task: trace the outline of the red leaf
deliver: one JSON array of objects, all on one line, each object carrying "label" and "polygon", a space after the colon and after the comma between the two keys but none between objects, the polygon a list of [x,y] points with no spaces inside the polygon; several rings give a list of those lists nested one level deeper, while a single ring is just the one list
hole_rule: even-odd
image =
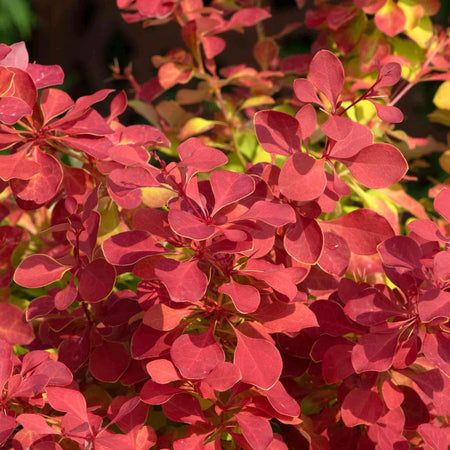
[{"label": "red leaf", "polygon": [[322,374],[326,383],[331,384],[336,383],[343,380],[354,373],[354,370],[351,359],[352,349],[352,345],[342,344],[333,345],[324,353],[322,361]]},{"label": "red leaf", "polygon": [[260,322],[267,328],[269,332],[285,333],[292,332],[298,332],[305,328],[314,327],[318,326],[318,323],[314,313],[309,309],[307,305],[298,302],[288,303],[273,301],[274,302],[264,304],[254,316]]},{"label": "red leaf", "polygon": [[240,173],[225,171],[215,171],[211,173],[210,178],[211,187],[213,192],[215,201],[213,210],[211,216],[217,213],[220,209],[241,199],[251,194],[255,188],[255,184],[252,178],[248,175]]},{"label": "red leaf", "polygon": [[433,365],[437,367],[450,377],[450,337],[447,333],[438,331],[438,332],[431,334],[426,334],[423,344],[422,351],[425,356]]},{"label": "red leaf", "polygon": [[326,232],[324,235],[323,251],[318,261],[318,263],[323,270],[328,273],[340,276],[344,275],[350,261],[351,252],[346,240],[336,233]]},{"label": "red leaf", "polygon": [[272,16],[269,12],[262,8],[243,8],[234,13],[229,22],[229,27],[232,28],[238,26],[250,27],[257,24],[257,23]]},{"label": "red leaf", "polygon": [[227,157],[221,151],[206,145],[198,138],[190,138],[179,145],[177,149],[182,162],[178,166],[185,166],[200,172],[208,172],[227,163],[228,161]]},{"label": "red leaf", "polygon": [[171,300],[178,302],[195,302],[201,299],[205,293],[208,285],[208,280],[205,274],[198,267],[197,262],[193,261],[178,261],[166,258],[161,258],[155,263],[154,270],[156,277],[160,279],[167,289]]},{"label": "red leaf", "polygon": [[274,386],[279,379],[282,369],[282,360],[278,351],[274,345],[263,339],[257,339],[249,337],[234,329],[238,340],[234,356],[234,364],[240,369],[242,376],[242,382],[254,385],[264,390],[269,389]]},{"label": "red leaf", "polygon": [[25,413],[17,416],[17,422],[21,424],[27,431],[32,431],[38,434],[42,435],[55,434],[60,434],[46,423],[43,417],[37,414],[29,414]]},{"label": "red leaf", "polygon": [[334,231],[346,240],[352,252],[361,255],[370,255],[376,253],[378,244],[391,237],[395,234],[388,221],[382,216],[369,209],[358,209],[336,219],[324,222],[321,222],[321,226],[327,231]]},{"label": "red leaf", "polygon": [[391,86],[395,85],[401,78],[401,65],[396,62],[391,62],[384,65],[381,69],[379,75],[379,80],[376,84],[377,88]]},{"label": "red leaf", "polygon": [[31,77],[37,89],[41,89],[50,86],[63,84],[64,78],[64,73],[62,69],[59,65],[43,65],[32,63],[28,63],[26,70]]},{"label": "red leaf", "polygon": [[13,366],[12,355],[12,350],[10,344],[2,338],[0,341],[0,389],[2,392],[5,385],[12,373]]},{"label": "red leaf", "polygon": [[321,126],[321,128],[325,135],[331,139],[337,141],[342,141],[346,139],[353,130],[354,123],[350,118],[333,115],[328,118]]},{"label": "red leaf", "polygon": [[317,262],[321,255],[323,247],[324,239],[323,233],[321,228],[315,219],[310,219],[299,216],[298,215],[296,224],[288,227],[284,237],[284,247],[289,255],[296,260],[305,264],[313,264]]},{"label": "red leaf", "polygon": [[420,319],[424,322],[430,322],[434,319],[441,317],[450,318],[450,292],[442,291],[438,289],[427,289],[419,299],[419,303],[418,307]]},{"label": "red leaf", "polygon": [[398,267],[412,270],[420,267],[421,265],[420,260],[422,256],[422,251],[418,244],[411,238],[404,236],[396,236],[382,242],[378,247],[378,251],[385,265],[392,267]]},{"label": "red leaf", "polygon": [[450,281],[450,251],[443,251],[435,255],[433,262],[435,276],[442,282]]},{"label": "red leaf", "polygon": [[280,227],[290,223],[294,223],[296,220],[295,213],[293,209],[290,205],[270,202],[266,201],[258,201],[253,203],[249,210],[239,217],[239,220],[255,219],[276,227]]},{"label": "red leaf", "polygon": [[300,414],[300,407],[297,402],[288,393],[282,383],[279,380],[273,387],[268,390],[263,392],[263,396],[265,394],[272,407],[279,413],[283,415],[294,417],[298,417]]},{"label": "red leaf", "polygon": [[241,380],[242,376],[239,370],[235,365],[230,362],[220,362],[207,376],[204,380],[215,390],[222,392],[226,391],[234,386],[237,382]]},{"label": "red leaf", "polygon": [[149,379],[144,385],[140,393],[140,397],[143,402],[153,405],[159,405],[164,403],[171,399],[173,396],[182,392],[180,389],[173,386],[169,384],[159,384]]},{"label": "red leaf", "polygon": [[344,423],[347,427],[351,427],[362,424],[371,425],[375,423],[382,415],[384,406],[378,395],[374,392],[365,388],[357,388],[350,392],[344,399],[341,409],[341,416]]},{"label": "red leaf", "polygon": [[16,427],[16,421],[14,417],[2,415],[0,415],[0,445],[4,443],[14,430]]},{"label": "red leaf", "polygon": [[16,306],[12,304],[1,302],[0,305],[0,339],[3,339],[12,345],[26,345],[31,343],[34,338],[33,328],[31,324],[26,322],[24,316],[24,312]]},{"label": "red leaf", "polygon": [[71,384],[73,380],[72,373],[67,366],[62,363],[58,361],[49,360],[42,363],[34,370],[33,375],[45,375],[47,378],[47,386],[66,386]]},{"label": "red leaf", "polygon": [[181,320],[191,314],[191,311],[186,308],[172,308],[162,303],[151,305],[151,307],[145,312],[143,319],[144,324],[154,329],[162,331],[168,331],[177,327],[181,322]]},{"label": "red leaf", "polygon": [[60,311],[64,310],[70,306],[77,296],[77,289],[74,283],[73,278],[67,286],[55,294],[54,301],[54,306]]},{"label": "red leaf", "polygon": [[175,233],[181,236],[197,240],[204,240],[210,238],[216,231],[215,226],[206,224],[204,221],[192,213],[175,208],[171,208],[169,211],[168,218],[170,226]]},{"label": "red leaf", "polygon": [[304,201],[308,201],[313,200],[320,196],[324,191],[327,183],[324,167],[324,161],[316,159],[304,153],[296,153],[285,161],[280,173],[279,182],[280,192],[291,200]]},{"label": "red leaf", "polygon": [[354,156],[360,152],[364,148],[371,145],[373,142],[373,134],[367,127],[356,122],[353,122],[351,129],[344,139],[336,142],[330,150],[330,157],[339,160],[342,158],[349,158]]},{"label": "red leaf", "polygon": [[360,324],[368,326],[372,326],[385,321],[390,318],[399,315],[401,312],[390,299],[373,287],[364,290],[355,298],[348,300],[344,308],[344,310],[348,317]]},{"label": "red leaf", "polygon": [[84,422],[88,422],[88,418],[86,406],[86,401],[83,395],[79,392],[71,389],[56,387],[48,387],[46,389],[47,399],[51,407],[58,411],[60,411],[72,414],[82,421]]},{"label": "red leaf", "polygon": [[303,140],[307,139],[312,135],[315,130],[317,121],[317,115],[315,110],[313,106],[309,104],[302,107],[296,114],[295,118],[298,120],[301,130],[301,136]]},{"label": "red leaf", "polygon": [[378,189],[388,187],[396,183],[401,180],[407,171],[408,167],[406,160],[398,149],[390,144],[376,143],[364,148],[357,154],[351,158],[341,160],[350,170],[355,179],[365,186],[374,189]]},{"label": "red leaf", "polygon": [[177,370],[171,361],[164,359],[159,359],[148,362],[146,366],[146,370],[154,382],[161,384],[166,384],[180,379]]},{"label": "red leaf", "polygon": [[254,118],[255,130],[258,141],[263,149],[269,153],[287,156],[297,152],[301,152],[301,132],[299,123],[297,119],[288,114],[282,112],[266,110],[257,113]]},{"label": "red leaf", "polygon": [[384,121],[392,123],[399,123],[403,121],[404,117],[402,111],[398,108],[394,106],[385,105],[371,100],[370,101],[375,107],[379,118]]},{"label": "red leaf", "polygon": [[450,189],[445,188],[439,192],[434,201],[434,207],[435,211],[445,218],[448,223],[450,223]]},{"label": "red leaf", "polygon": [[103,299],[110,294],[115,284],[116,274],[115,268],[104,259],[96,259],[83,268],[79,277],[78,291],[83,300],[90,302],[97,302]]},{"label": "red leaf", "polygon": [[193,424],[206,421],[204,415],[197,398],[191,395],[182,393],[176,396],[165,403],[164,403],[162,407],[165,414],[171,421]]},{"label": "red leaf", "polygon": [[223,293],[229,296],[232,300],[237,310],[243,313],[251,313],[257,310],[260,302],[260,295],[258,290],[253,286],[248,285],[244,285],[237,283],[231,278],[229,284],[222,284],[219,288],[219,292]]},{"label": "red leaf", "polygon": [[302,102],[307,103],[314,103],[323,106],[323,104],[318,97],[316,93],[313,84],[309,80],[305,79],[296,79],[293,85],[295,94],[298,99]]},{"label": "red leaf", "polygon": [[379,9],[375,15],[374,21],[379,30],[386,34],[387,36],[392,37],[402,32],[406,24],[407,19],[403,9],[399,6],[392,0],[388,0],[381,9]]},{"label": "red leaf", "polygon": [[248,443],[253,450],[267,450],[273,439],[273,433],[268,419],[254,415],[239,413],[234,415],[242,431],[242,433]]},{"label": "red leaf", "polygon": [[32,160],[27,158],[25,150],[11,155],[0,155],[0,178],[5,181],[8,181],[13,178],[17,178],[23,180],[27,180],[31,178],[40,171],[40,165]]},{"label": "red leaf", "polygon": [[319,91],[323,92],[335,109],[337,102],[337,100],[343,88],[344,82],[344,72],[342,64],[336,56],[327,50],[320,50],[313,58],[311,62],[308,78]]},{"label": "red leaf", "polygon": [[44,90],[41,94],[40,101],[40,105],[43,116],[43,123],[46,124],[51,120],[57,116],[63,113],[73,106],[74,102],[68,94],[63,91],[58,89],[51,88]]},{"label": "red leaf", "polygon": [[194,379],[201,379],[206,377],[219,363],[224,362],[225,358],[224,351],[215,340],[211,329],[201,334],[184,334],[174,341],[170,351],[171,359],[185,378]]},{"label": "red leaf", "polygon": [[143,258],[150,255],[160,253],[164,250],[154,239],[148,232],[136,230],[137,231],[128,231],[114,235],[103,242],[103,251],[106,259],[113,265],[131,265]]},{"label": "red leaf", "polygon": [[383,372],[387,370],[392,366],[399,335],[401,330],[393,330],[392,332],[381,334],[368,334],[363,336],[355,345],[352,352],[352,362],[356,373],[359,373],[368,371]]},{"label": "red leaf", "polygon": [[32,113],[32,109],[27,102],[20,98],[14,97],[4,96],[0,98],[0,121],[8,125],[12,125],[14,124],[23,117]]},{"label": "red leaf", "polygon": [[428,444],[433,450],[448,450],[450,444],[450,440],[447,433],[442,429],[437,427],[432,424],[422,424],[418,426],[418,430],[427,445]]},{"label": "red leaf", "polygon": [[54,156],[44,153],[36,148],[34,159],[40,166],[40,171],[27,180],[12,179],[9,183],[14,194],[22,200],[35,202],[37,204],[41,205],[52,199],[56,194],[61,184],[63,177],[63,172],[60,164]]},{"label": "red leaf", "polygon": [[158,129],[149,125],[132,125],[124,128],[121,134],[121,144],[132,144],[146,146],[159,146],[170,147],[170,142],[162,132]]},{"label": "red leaf", "polygon": [[93,376],[100,381],[112,383],[117,381],[126,370],[130,363],[130,355],[124,344],[104,341],[100,347],[96,347],[90,357],[89,364],[89,369]]}]

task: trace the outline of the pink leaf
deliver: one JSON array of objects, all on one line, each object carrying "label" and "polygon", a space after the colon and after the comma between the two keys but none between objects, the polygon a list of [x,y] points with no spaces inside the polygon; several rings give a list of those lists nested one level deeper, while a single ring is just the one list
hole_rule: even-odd
[{"label": "pink leaf", "polygon": [[450,444],[450,439],[447,433],[442,429],[437,427],[432,424],[422,424],[418,426],[418,430],[427,445],[428,444],[433,450],[447,450]]},{"label": "pink leaf", "polygon": [[49,360],[43,362],[34,370],[33,375],[45,375],[47,378],[47,386],[64,386],[69,385],[73,382],[73,377],[72,373],[67,366],[62,363],[58,361]]},{"label": "pink leaf", "polygon": [[184,334],[175,340],[171,348],[170,353],[172,360],[183,376],[190,379],[201,379],[206,377],[219,363],[224,362],[225,358],[224,352],[221,346],[215,340],[211,329],[201,334]]},{"label": "pink leaf", "polygon": [[288,156],[301,151],[301,132],[299,123],[297,119],[288,114],[281,112],[268,110],[259,112],[255,115],[254,121],[256,134],[258,141],[263,149],[269,153]]},{"label": "pink leaf", "polygon": [[10,416],[6,416],[4,414],[0,415],[0,445],[3,444],[12,433],[16,427],[16,422],[15,418]]},{"label": "pink leaf", "polygon": [[55,294],[54,301],[54,306],[60,311],[64,310],[69,307],[76,298],[78,292],[73,280],[73,278],[67,286]]},{"label": "pink leaf", "polygon": [[200,140],[197,138],[190,138],[179,145],[177,149],[181,159],[180,166],[185,166],[200,172],[208,172],[227,163],[228,161],[227,157],[221,151],[206,145]]},{"label": "pink leaf", "polygon": [[364,148],[357,154],[351,158],[341,160],[350,170],[355,179],[365,186],[374,189],[378,189],[388,187],[401,180],[406,173],[408,168],[407,162],[399,150],[390,144],[376,143]]},{"label": "pink leaf", "polygon": [[259,22],[268,18],[272,15],[264,9],[260,8],[243,8],[234,13],[230,20],[229,25],[230,28],[243,26],[248,27],[255,25]]},{"label": "pink leaf", "polygon": [[263,324],[266,329],[270,332],[286,333],[291,332],[298,332],[305,328],[314,327],[318,326],[317,320],[313,312],[309,309],[307,305],[297,302],[286,303],[277,301],[272,301],[274,302],[264,304],[257,312],[254,316]]},{"label": "pink leaf", "polygon": [[296,153],[285,161],[280,173],[279,184],[281,193],[291,200],[304,201],[314,200],[324,192],[327,182],[325,173],[323,160],[318,160],[304,153]]},{"label": "pink leaf", "polygon": [[293,85],[295,94],[298,99],[302,102],[307,103],[314,103],[323,106],[323,104],[318,97],[316,93],[313,84],[309,80],[305,79],[296,79]]},{"label": "pink leaf", "polygon": [[163,303],[159,303],[151,306],[145,313],[143,319],[144,324],[154,329],[162,331],[168,331],[174,329],[181,323],[182,319],[190,315],[191,311],[185,308],[177,308],[177,309],[170,307]]},{"label": "pink leaf", "polygon": [[95,378],[100,381],[112,383],[117,381],[129,366],[130,362],[130,358],[127,348],[122,344],[113,342],[103,341],[102,346],[96,347],[91,356],[89,362],[89,369]]},{"label": "pink leaf", "polygon": [[350,131],[343,140],[337,141],[330,150],[330,158],[339,160],[343,158],[349,158],[354,156],[359,153],[359,151],[373,143],[373,134],[367,127],[356,122],[354,122]]},{"label": "pink leaf", "polygon": [[0,305],[0,339],[3,339],[12,345],[28,345],[34,338],[34,332],[31,323],[27,323],[24,317],[24,313],[21,309],[14,305],[9,303],[1,302]]},{"label": "pink leaf", "polygon": [[321,126],[321,128],[325,135],[331,139],[337,141],[342,141],[346,139],[352,131],[354,126],[354,122],[350,119],[346,117],[336,116],[338,115],[333,115],[326,120]]},{"label": "pink leaf", "polygon": [[12,349],[10,344],[2,338],[0,340],[0,389],[3,393],[3,389],[10,376],[12,375],[13,364],[12,355]]},{"label": "pink leaf", "polygon": [[234,386],[237,382],[241,380],[242,376],[237,366],[230,362],[220,362],[207,376],[204,380],[215,390],[222,392],[226,391]]},{"label": "pink leaf", "polygon": [[12,125],[14,124],[23,117],[32,113],[32,109],[25,101],[20,98],[4,96],[0,98],[0,121],[8,125]]},{"label": "pink leaf", "polygon": [[155,383],[166,384],[181,379],[175,367],[172,362],[166,359],[156,359],[158,360],[153,360],[146,364],[146,368],[147,372]]},{"label": "pink leaf", "polygon": [[347,395],[344,400],[341,409],[341,413],[342,419],[347,427],[351,427],[362,424],[369,425],[374,424],[383,413],[383,404],[378,395],[374,392],[365,388],[356,388]]},{"label": "pink leaf", "polygon": [[86,406],[86,401],[84,397],[80,392],[70,389],[58,387],[48,387],[46,389],[47,399],[51,407],[58,411],[60,411],[72,414],[82,421],[84,422],[88,422],[88,418]]},{"label": "pink leaf", "polygon": [[103,299],[110,294],[114,286],[116,277],[116,272],[113,266],[108,263],[105,259],[95,259],[81,270],[81,274],[79,277],[78,291],[83,300],[90,302],[97,302]]},{"label": "pink leaf", "polygon": [[293,209],[290,205],[270,202],[266,201],[258,201],[253,203],[249,210],[239,217],[239,220],[251,219],[255,219],[276,227],[280,227],[290,223],[294,223],[296,220],[295,213]]},{"label": "pink leaf", "polygon": [[407,19],[405,14],[402,8],[396,3],[392,0],[388,0],[381,9],[379,9],[375,15],[374,21],[379,30],[386,34],[387,36],[392,37],[402,32],[406,24]]},{"label": "pink leaf", "polygon": [[280,354],[274,345],[263,339],[257,339],[249,337],[234,329],[238,340],[234,356],[234,364],[240,369],[242,376],[242,382],[252,384],[264,390],[269,389],[277,382],[281,374],[282,368],[282,362]]},{"label": "pink leaf", "polygon": [[31,178],[40,171],[40,165],[32,160],[27,158],[25,150],[11,155],[0,155],[0,178],[5,181],[8,181],[13,178],[17,178],[23,180],[27,180]]},{"label": "pink leaf", "polygon": [[445,218],[448,223],[450,223],[450,189],[445,188],[439,192],[434,201],[434,207],[435,211]]},{"label": "pink leaf", "polygon": [[342,64],[336,56],[327,50],[320,50],[313,58],[310,67],[308,78],[318,90],[325,94],[325,95],[333,106],[335,109],[337,102],[337,100],[343,88],[344,82],[344,72]]},{"label": "pink leaf", "polygon": [[212,215],[216,214],[220,209],[241,199],[251,194],[255,188],[255,184],[252,178],[248,175],[240,173],[225,171],[215,171],[211,173],[210,178],[211,187],[213,192],[215,201],[213,210],[211,214]]},{"label": "pink leaf", "polygon": [[382,67],[379,74],[379,80],[377,84],[376,83],[377,88],[391,86],[395,85],[401,78],[401,65],[396,62],[389,62]]},{"label": "pink leaf", "polygon": [[404,118],[403,114],[400,109],[394,106],[385,105],[371,100],[369,100],[375,107],[379,118],[384,121],[392,123],[401,123]]},{"label": "pink leaf", "polygon": [[235,415],[242,433],[248,443],[253,450],[267,450],[268,447],[273,439],[273,433],[268,419],[254,415],[239,413]]},{"label": "pink leaf", "polygon": [[58,434],[58,432],[51,427],[46,422],[43,417],[37,414],[29,414],[25,413],[18,416],[17,420],[27,431],[31,431],[41,435]]},{"label": "pink leaf", "polygon": [[258,290],[253,286],[248,285],[244,285],[237,283],[231,278],[229,284],[222,284],[219,289],[219,292],[223,293],[229,296],[232,300],[237,310],[243,313],[249,313],[253,312],[257,310],[260,302],[260,295]]},{"label": "pink leaf", "polygon": [[206,292],[208,281],[206,276],[198,267],[197,262],[193,261],[184,261],[180,262],[172,259],[162,258],[156,262],[154,268],[156,277],[158,277],[166,287],[171,299],[176,302],[194,302],[200,300]]},{"label": "pink leaf", "polygon": [[307,139],[312,135],[315,130],[317,121],[317,115],[315,110],[313,106],[309,104],[302,107],[296,114],[295,118],[298,120],[301,130],[301,136],[303,140]]},{"label": "pink leaf", "polygon": [[14,195],[22,200],[34,202],[41,205],[52,199],[56,194],[61,184],[63,177],[63,172],[60,164],[54,156],[44,153],[40,150],[36,148],[34,158],[36,163],[40,164],[40,171],[27,180],[11,179],[10,185]]},{"label": "pink leaf", "polygon": [[327,231],[334,231],[345,239],[349,246],[351,251],[359,255],[370,255],[376,253],[378,244],[391,237],[395,234],[388,221],[382,216],[369,209],[359,209],[333,220],[321,222],[321,226]]},{"label": "pink leaf", "polygon": [[197,240],[204,240],[209,238],[216,232],[216,228],[212,225],[208,225],[201,219],[192,213],[174,208],[170,208],[168,216],[168,220],[171,227],[175,233],[181,236]]},{"label": "pink leaf", "polygon": [[119,233],[105,240],[103,244],[103,250],[107,261],[114,265],[124,265],[124,266],[133,264],[145,257],[153,254],[160,253],[164,250],[154,239],[148,232],[136,230]]},{"label": "pink leaf", "polygon": [[288,393],[282,383],[279,380],[273,387],[268,390],[264,392],[272,407],[279,413],[283,415],[294,417],[298,417],[300,414],[300,407],[298,403]]},{"label": "pink leaf", "polygon": [[63,91],[58,89],[51,88],[44,90],[41,94],[40,101],[40,105],[44,120],[44,124],[47,124],[48,122],[66,111],[74,105],[73,101],[69,95]]}]

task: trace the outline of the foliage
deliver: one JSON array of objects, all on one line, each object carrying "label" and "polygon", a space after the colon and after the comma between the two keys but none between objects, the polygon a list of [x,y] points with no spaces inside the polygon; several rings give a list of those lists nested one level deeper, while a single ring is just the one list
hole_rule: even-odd
[{"label": "foliage", "polygon": [[[275,36],[266,36],[263,23],[271,14],[256,1],[215,1],[205,8],[200,0],[117,0],[125,20],[150,26],[176,21],[187,48],[152,57],[159,76],[140,85],[129,68],[112,67],[115,78],[129,80],[135,96],[129,102],[125,92],[114,93],[107,118],[93,108],[112,93],[105,89],[75,101],[57,87],[65,78],[60,67],[30,63],[24,43],[0,46],[0,142],[1,224],[0,281],[0,445],[16,449],[221,449],[447,449],[450,441],[450,189],[448,180],[430,189],[432,201],[412,199],[402,187],[410,160],[444,147],[431,138],[410,137],[395,125],[405,120],[396,103],[420,81],[443,81],[436,94],[433,121],[448,122],[449,38],[430,21],[440,4],[432,0],[321,2],[305,13],[305,26],[321,30],[309,53],[280,58],[278,41],[300,25],[291,23]],[[251,26],[258,31],[253,55],[260,69],[241,64],[217,69],[215,59],[226,47],[226,32],[243,32]],[[129,104],[153,125],[124,125],[118,120]],[[448,150],[439,159],[448,172]],[[176,101],[163,96],[170,89]]]}]

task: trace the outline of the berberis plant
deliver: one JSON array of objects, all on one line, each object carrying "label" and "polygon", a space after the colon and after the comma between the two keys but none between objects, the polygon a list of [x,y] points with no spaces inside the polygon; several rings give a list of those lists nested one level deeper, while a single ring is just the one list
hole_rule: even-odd
[{"label": "berberis plant", "polygon": [[[258,450],[307,449],[448,450],[450,437],[450,180],[433,182],[429,194],[432,200],[411,198],[401,181],[416,179],[413,171],[407,174],[409,159],[418,167],[424,154],[444,147],[431,137],[411,137],[395,125],[405,120],[396,103],[419,82],[440,82],[431,119],[449,125],[450,39],[430,18],[440,9],[438,0],[358,0],[342,2],[315,1],[316,8],[306,10],[304,26],[319,31],[310,53],[280,57],[279,41],[301,25],[289,24],[276,35],[268,36],[263,25],[271,13],[259,0],[215,0],[205,7],[201,0],[117,0],[125,20],[149,26],[175,21],[186,46],[152,58],[159,76],[139,84],[129,67],[112,66],[114,78],[130,80],[129,94],[104,90],[75,100],[56,86],[64,82],[61,67],[30,63],[25,44],[0,45],[0,243],[0,448],[43,450],[71,449],[253,449]],[[217,68],[216,59],[225,48],[227,32],[243,32],[250,39],[249,27],[256,27],[255,64]],[[124,126],[118,119],[129,105],[150,122]],[[105,118],[93,107],[111,97],[109,116]],[[444,171],[450,172],[450,154],[446,152],[439,158]]]}]

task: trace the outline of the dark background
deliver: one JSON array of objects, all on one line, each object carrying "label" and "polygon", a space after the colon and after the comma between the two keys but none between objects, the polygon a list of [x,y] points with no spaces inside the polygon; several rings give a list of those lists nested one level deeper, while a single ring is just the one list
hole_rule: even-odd
[{"label": "dark background", "polygon": [[[22,40],[26,40],[31,60],[43,64],[57,64],[62,66],[66,76],[63,88],[74,98],[92,93],[102,88],[129,89],[128,83],[112,80],[109,67],[116,57],[122,68],[133,63],[133,72],[138,82],[142,83],[157,74],[151,62],[151,56],[164,54],[175,47],[184,47],[179,31],[179,27],[174,23],[143,29],[141,24],[127,24],[122,18],[114,0],[0,0],[0,40],[8,44]],[[426,116],[435,109],[431,101],[440,82],[427,82],[414,87],[398,104],[405,115],[405,121],[398,126],[414,137],[425,137],[431,135],[441,142],[446,141],[447,127],[430,123]],[[256,41],[255,28],[250,28],[243,34],[232,32],[222,35],[227,40],[227,49],[215,59],[219,66],[242,64],[257,67],[252,55],[253,46]],[[294,0],[263,0],[263,5],[270,5],[273,17],[263,22],[266,35],[278,33],[287,23],[302,22],[305,8],[299,11]],[[308,52],[316,35],[315,31],[301,27],[281,41],[282,57],[291,54]],[[441,10],[432,20],[444,27],[448,26],[448,17],[450,13],[450,0],[441,0]],[[426,177],[442,178],[445,174],[439,170],[438,155],[427,159],[432,166],[427,169]],[[128,112],[123,118],[130,123],[141,119]],[[307,0],[307,7],[313,5],[313,0]]]}]

